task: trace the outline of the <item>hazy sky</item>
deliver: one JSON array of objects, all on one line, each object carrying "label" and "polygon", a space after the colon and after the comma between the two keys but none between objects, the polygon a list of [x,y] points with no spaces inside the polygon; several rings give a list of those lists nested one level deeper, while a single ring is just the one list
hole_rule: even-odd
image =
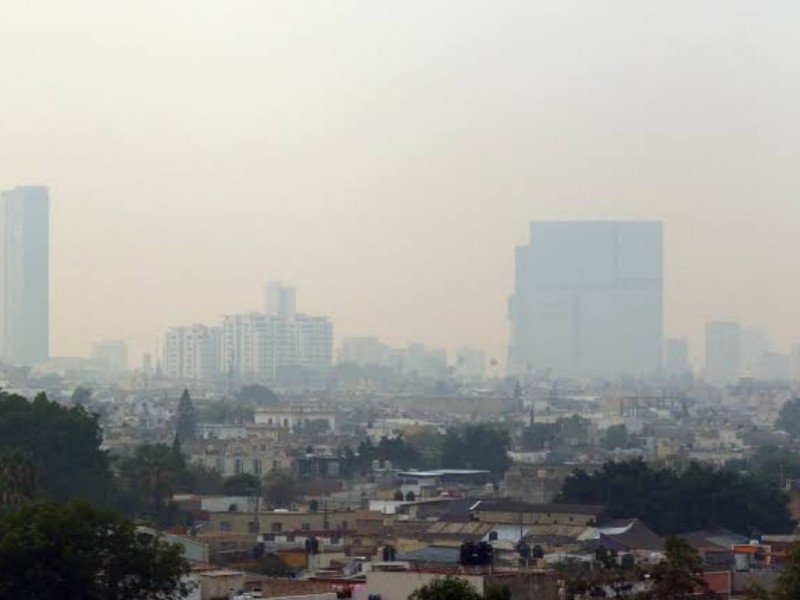
[{"label": "hazy sky", "polygon": [[217,1],[0,0],[0,189],[27,183],[49,184],[52,198],[52,352],[57,355],[86,353],[92,342],[105,337],[128,338],[141,350],[171,324],[215,321],[224,313],[260,308],[264,281],[279,277],[297,286],[299,309],[333,316],[337,335],[377,334],[396,344],[416,339],[435,345],[469,344],[483,347],[504,361],[507,340],[506,299],[512,287],[514,245],[525,243],[531,218],[663,218],[666,230],[666,334],[689,337],[699,357],[703,322],[714,317],[733,318],[768,328],[781,345],[800,338],[800,182],[797,176],[800,92],[800,4],[795,1],[677,0],[423,0]]}]

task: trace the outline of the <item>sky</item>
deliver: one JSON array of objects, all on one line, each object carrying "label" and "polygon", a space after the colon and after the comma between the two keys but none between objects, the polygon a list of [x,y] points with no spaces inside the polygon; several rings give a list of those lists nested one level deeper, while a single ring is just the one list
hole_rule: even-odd
[{"label": "sky", "polygon": [[665,227],[665,335],[689,338],[694,359],[701,358],[703,322],[716,318],[735,319],[769,330],[781,350],[800,338],[800,180],[797,176],[800,92],[800,5],[790,0],[580,0],[234,0],[139,0],[131,3],[102,0],[0,0],[0,190],[23,184],[47,184],[51,190],[51,353],[79,356],[104,337],[127,339],[135,351],[152,349],[167,326],[219,320],[222,314],[261,309],[264,282],[281,278],[298,288],[298,309],[333,317],[336,335],[377,335],[396,345],[417,339],[433,346],[479,346],[504,363],[508,335],[507,298],[513,287],[513,247],[526,243],[529,220],[557,218],[661,219]]}]

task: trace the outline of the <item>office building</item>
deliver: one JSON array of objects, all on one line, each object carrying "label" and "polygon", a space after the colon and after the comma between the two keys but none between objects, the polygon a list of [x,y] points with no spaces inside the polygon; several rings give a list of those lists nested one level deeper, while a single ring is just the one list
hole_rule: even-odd
[{"label": "office building", "polygon": [[95,344],[92,350],[92,360],[104,370],[113,373],[118,373],[127,370],[128,366],[128,347],[125,341],[119,340],[108,340]]},{"label": "office building", "polygon": [[664,374],[671,377],[687,375],[691,373],[691,367],[689,357],[688,342],[683,339],[667,339],[664,344],[663,368]]},{"label": "office building", "polygon": [[280,281],[271,281],[266,285],[265,296],[265,310],[266,314],[285,319],[290,319],[294,318],[296,311],[296,288],[284,286]]},{"label": "office building", "polygon": [[484,354],[480,349],[467,347],[461,347],[456,350],[455,366],[455,374],[462,379],[475,380],[483,378],[485,374],[485,367],[486,363]]},{"label": "office building", "polygon": [[0,266],[0,287],[2,294],[2,345],[4,359],[12,364],[33,365],[46,361],[49,356],[49,195],[46,187],[31,186],[18,188],[0,193],[0,238],[0,251],[2,255]]},{"label": "office building", "polygon": [[555,377],[599,377],[612,378],[622,375],[645,375],[657,372],[661,368],[662,342],[662,224],[658,222],[547,221],[531,223],[530,243],[516,249],[515,291],[509,302],[511,333],[509,349],[509,369],[512,374],[547,373]]},{"label": "office building", "polygon": [[219,327],[210,327],[200,324],[170,328],[165,335],[162,360],[162,374],[168,378],[189,381],[204,381],[216,379],[220,376],[220,343],[221,331]]},{"label": "office building", "polygon": [[736,382],[741,374],[741,328],[738,323],[730,321],[715,321],[707,324],[705,332],[706,336],[705,343],[705,371],[704,378],[711,383],[720,384],[727,384]]},{"label": "office building", "polygon": [[389,362],[390,348],[384,344],[376,337],[366,336],[368,337],[347,337],[343,338],[339,354],[339,363],[349,363],[364,366],[388,366]]}]

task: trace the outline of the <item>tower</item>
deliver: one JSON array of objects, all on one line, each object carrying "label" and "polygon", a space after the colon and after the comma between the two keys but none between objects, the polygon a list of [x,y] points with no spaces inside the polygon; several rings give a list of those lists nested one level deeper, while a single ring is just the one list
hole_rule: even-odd
[{"label": "tower", "polygon": [[2,346],[4,358],[13,364],[34,365],[49,358],[49,195],[46,186],[25,186],[2,192],[0,196],[0,249],[2,256],[0,267],[0,285],[2,301]]}]

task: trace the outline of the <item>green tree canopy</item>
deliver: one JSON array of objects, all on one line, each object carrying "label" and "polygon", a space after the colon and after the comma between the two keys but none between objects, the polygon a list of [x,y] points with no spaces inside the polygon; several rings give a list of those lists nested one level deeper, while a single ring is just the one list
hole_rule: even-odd
[{"label": "green tree canopy", "polygon": [[625,424],[609,426],[606,431],[604,443],[605,447],[611,450],[619,448],[624,449],[629,447],[629,437],[627,428]]},{"label": "green tree canopy", "polygon": [[271,406],[279,403],[279,398],[273,390],[266,386],[259,384],[253,384],[242,387],[236,394],[237,401],[248,403],[258,407]]},{"label": "green tree canopy", "polygon": [[51,401],[43,394],[39,394],[31,403],[23,397],[0,392],[0,453],[20,450],[31,458],[35,466],[38,479],[37,493],[39,497],[59,502],[77,498],[84,498],[97,502],[109,502],[112,494],[113,481],[106,453],[100,449],[102,438],[97,416],[89,413],[80,405],[67,407]]},{"label": "green tree canopy", "polygon": [[250,423],[254,422],[254,407],[241,402],[223,399],[209,403],[202,407],[199,413],[199,421],[207,423],[232,424]]},{"label": "green tree canopy", "polygon": [[376,446],[370,439],[363,440],[357,450],[359,464],[363,470],[369,469],[373,460],[390,461],[394,467],[405,469],[415,467],[420,459],[420,454],[414,446],[407,442],[403,436],[399,435],[391,439],[384,435]]},{"label": "green tree canopy", "polygon": [[507,454],[511,444],[508,431],[500,427],[488,424],[471,424],[458,428],[448,430],[442,445],[441,464],[443,468],[456,468],[486,470],[496,473],[503,473],[510,466],[511,461]]},{"label": "green tree canopy", "polygon": [[255,495],[260,496],[262,488],[262,482],[260,478],[255,475],[247,473],[241,473],[232,476],[225,479],[223,486],[225,494],[236,496],[246,496]]},{"label": "green tree canopy", "polygon": [[184,389],[178,404],[176,419],[176,428],[175,433],[177,438],[182,442],[193,440],[195,436],[196,422],[196,414],[188,389]]},{"label": "green tree canopy", "polygon": [[167,544],[154,536],[137,533],[133,523],[114,512],[92,507],[88,504],[79,502],[65,505],[45,504],[28,504],[16,511],[0,515],[0,598],[35,598],[39,600],[165,600],[184,597],[188,592],[184,579],[190,572],[178,546]]},{"label": "green tree canopy", "polygon": [[608,463],[592,475],[578,469],[565,481],[557,502],[605,505],[612,517],[638,517],[661,535],[675,534],[712,527],[724,527],[748,536],[760,532],[789,533],[795,528],[787,507],[786,496],[781,491],[763,484],[753,477],[694,463],[680,473],[664,468],[655,468],[641,460]]},{"label": "green tree canopy", "polygon": [[285,472],[277,470],[273,470],[265,477],[264,484],[264,497],[268,505],[274,508],[288,508],[298,495],[297,485],[294,479]]},{"label": "green tree canopy", "polygon": [[710,595],[708,587],[703,578],[702,561],[697,551],[683,538],[671,536],[665,540],[665,559],[656,565],[652,570],[653,590],[644,597],[654,600],[687,600]]},{"label": "green tree canopy", "polygon": [[409,596],[409,600],[483,600],[481,594],[476,590],[474,586],[465,580],[451,576],[434,579],[433,581],[417,589]]},{"label": "green tree canopy", "polygon": [[137,447],[134,456],[123,460],[120,464],[120,483],[128,498],[127,510],[136,514],[153,517],[158,523],[168,523],[174,516],[170,508],[172,497],[186,477],[186,467],[183,455],[174,448],[163,444],[143,444]]},{"label": "green tree canopy", "polygon": [[795,438],[800,437],[800,398],[795,397],[784,404],[774,425],[779,429],[785,431]]}]

